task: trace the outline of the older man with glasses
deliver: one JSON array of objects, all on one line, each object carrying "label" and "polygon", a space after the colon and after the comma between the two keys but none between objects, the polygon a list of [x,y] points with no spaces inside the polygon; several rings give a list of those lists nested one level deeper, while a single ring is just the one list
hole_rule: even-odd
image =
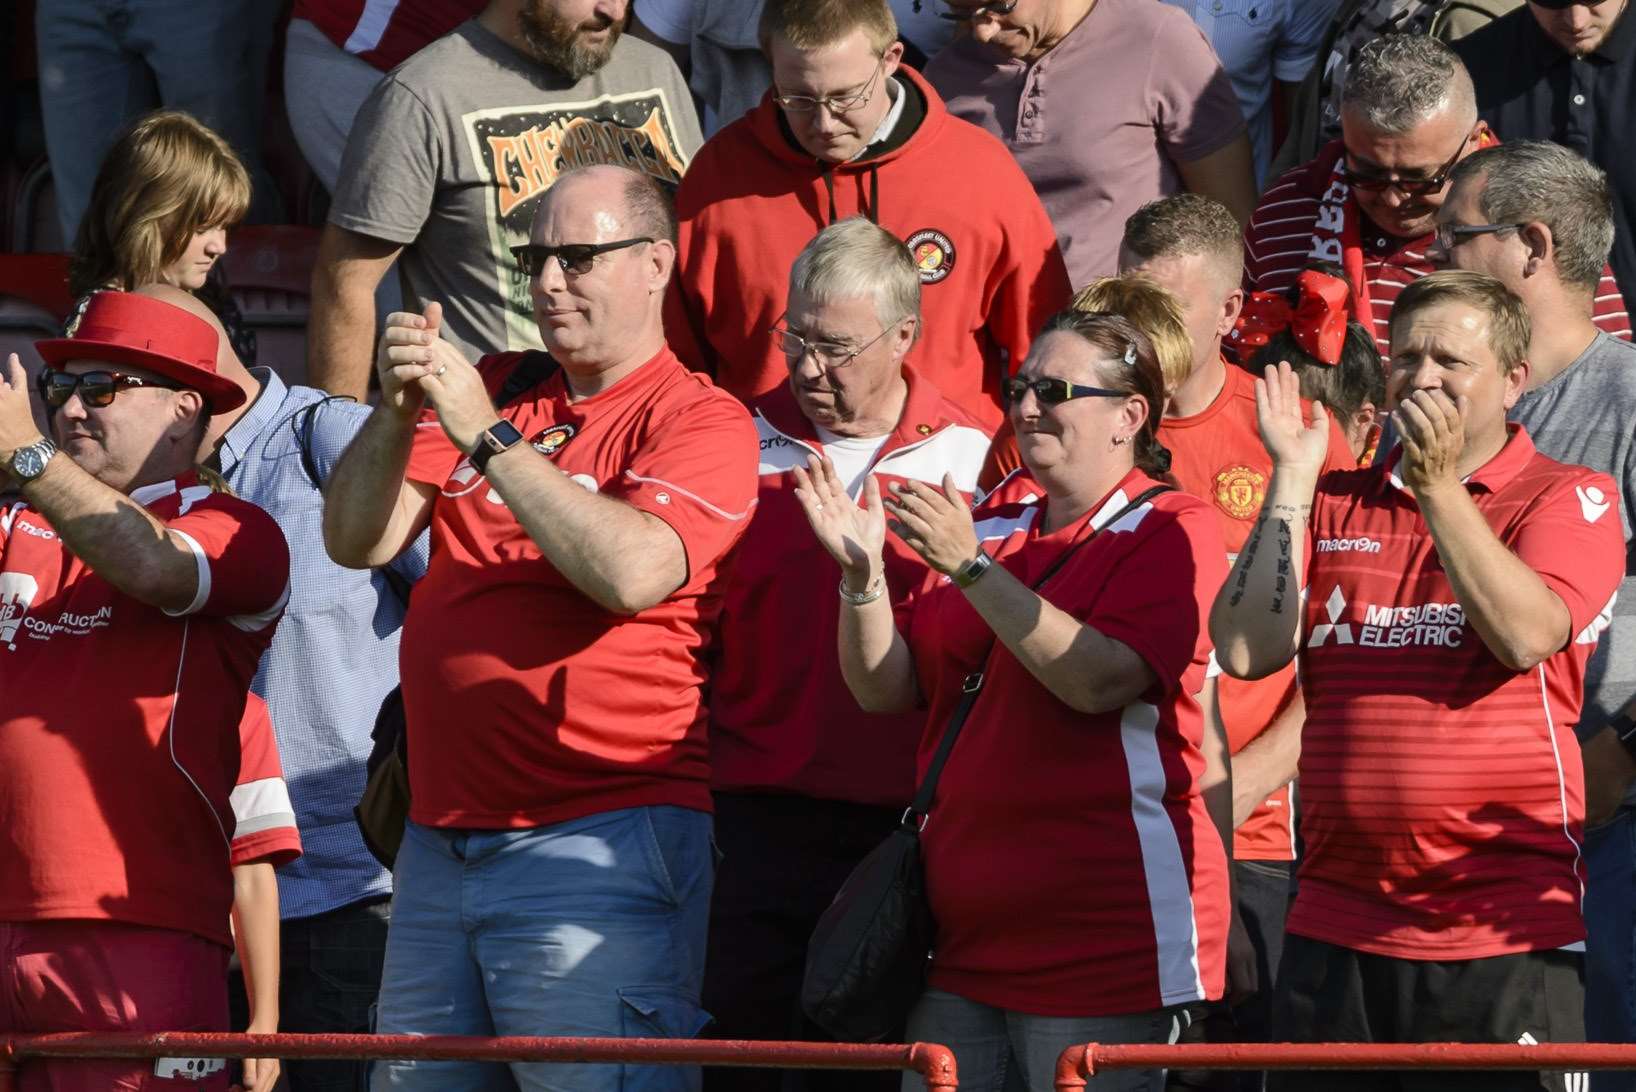
[{"label": "older man with glasses", "polygon": [[[857,216],[825,228],[800,252],[789,275],[788,311],[766,336],[785,363],[785,383],[752,406],[761,446],[760,501],[738,558],[723,614],[720,651],[711,676],[710,733],[718,838],[724,853],[713,906],[705,999],[722,1037],[780,1039],[815,1031],[795,1017],[807,942],[820,916],[854,866],[892,830],[914,793],[916,752],[924,715],[866,713],[847,690],[836,654],[836,590],[842,574],[811,533],[794,492],[793,470],[813,458],[826,459],[855,498],[872,478],[879,489],[915,480],[940,489],[948,479],[969,498],[989,445],[989,431],[944,395],[919,365],[922,288],[912,255],[893,234]],[[927,566],[901,540],[892,539],[880,584],[864,594],[901,603],[925,581]],[[710,1088],[777,1091],[781,1075],[770,1071],[724,1070],[711,1076]],[[843,1088],[868,1088],[866,1075],[846,1073]],[[896,1088],[896,1073],[873,1081],[876,1088]]]},{"label": "older man with glasses", "polygon": [[[1500,141],[1479,118],[1471,77],[1450,48],[1429,35],[1388,35],[1362,48],[1347,73],[1341,111],[1342,139],[1327,144],[1312,161],[1285,173],[1264,193],[1246,232],[1246,288],[1257,291],[1285,292],[1312,260],[1341,264],[1352,287],[1354,317],[1373,333],[1384,358],[1389,352],[1389,316],[1401,289],[1435,268],[1430,255],[1436,218],[1455,165],[1471,153]],[[1629,339],[1630,324],[1610,271],[1604,269],[1594,319],[1599,329]]]},{"label": "older man with glasses", "polygon": [[748,402],[785,384],[784,357],[763,333],[786,309],[785,287],[791,262],[815,233],[845,217],[862,215],[902,240],[913,255],[922,288],[921,367],[944,394],[991,427],[1001,420],[999,383],[1024,357],[1035,329],[1068,298],[1068,279],[1052,224],[1024,174],[999,142],[950,114],[931,85],[902,63],[903,48],[888,0],[767,0],[760,22],[761,43],[772,65],[773,85],[758,107],[708,141],[683,180],[677,198],[680,232],[678,274],[666,309],[667,333],[685,363],[712,372],[721,385]]},{"label": "older man with glasses", "polygon": [[[409,609],[400,648],[412,805],[400,854],[377,1028],[390,1033],[692,1037],[708,1020],[699,1003],[713,867],[703,664],[715,639],[729,557],[755,509],[755,429],[737,401],[682,366],[666,346],[659,313],[675,256],[674,223],[665,195],[646,174],[599,165],[566,172],[546,195],[520,254],[545,352],[502,353],[471,364],[440,335],[441,306],[391,316],[378,358],[383,397],[329,480],[325,543],[337,562],[359,568],[392,558],[430,525],[431,561]],[[520,1065],[487,1075],[471,1063],[394,1063],[375,1068],[375,1088],[509,1087],[595,1090],[696,1088],[696,1069]]]},{"label": "older man with glasses", "polygon": [[[19,357],[12,353],[0,389],[0,491],[21,493],[0,507],[0,818],[8,846],[0,856],[0,1032],[228,1030],[227,978],[234,893],[228,842],[234,831],[294,825],[282,784],[235,792],[241,761],[240,725],[253,675],[281,617],[288,592],[289,551],[277,525],[262,509],[200,482],[195,458],[211,417],[242,406],[246,393],[216,370],[218,335],[206,322],[170,304],[121,291],[94,294],[73,337],[36,343],[48,367],[39,377],[40,398],[53,409],[53,440],[39,435]],[[22,1082],[57,1089],[133,1088],[186,1072],[188,1087],[217,1092],[229,1083],[219,1061],[37,1063]]]}]

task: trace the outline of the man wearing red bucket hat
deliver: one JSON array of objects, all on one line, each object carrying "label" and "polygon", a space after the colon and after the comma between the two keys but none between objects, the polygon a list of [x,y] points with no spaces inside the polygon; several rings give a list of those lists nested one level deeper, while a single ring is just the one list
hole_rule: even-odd
[{"label": "man wearing red bucket hat", "polygon": [[[225,1030],[231,882],[228,846],[236,833],[268,819],[254,791],[234,790],[239,764],[238,727],[252,675],[281,615],[287,592],[289,553],[277,525],[260,509],[199,483],[194,460],[210,415],[242,404],[244,391],[216,373],[217,334],[202,320],[162,301],[115,291],[94,296],[74,337],[36,343],[47,365],[37,385],[53,416],[53,440],[38,433],[21,363],[13,353],[0,384],[0,484],[22,494],[0,508],[0,828],[7,833],[0,874],[0,1031]],[[182,1089],[226,1087],[225,1070],[203,1059],[40,1063],[23,1074],[24,1089]]]}]

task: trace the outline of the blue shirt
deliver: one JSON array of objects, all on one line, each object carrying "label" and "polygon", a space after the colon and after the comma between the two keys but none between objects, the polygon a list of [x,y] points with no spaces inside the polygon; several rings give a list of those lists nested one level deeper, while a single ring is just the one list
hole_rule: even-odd
[{"label": "blue shirt", "polygon": [[1264,184],[1266,171],[1272,155],[1272,98],[1275,80],[1299,84],[1308,74],[1340,0],[1164,0],[1188,12],[1210,42],[1233,84],[1251,139],[1257,187]]},{"label": "blue shirt", "polygon": [[[216,453],[222,476],[239,496],[266,509],[284,531],[291,553],[290,596],[283,619],[251,686],[268,703],[303,846],[303,857],[278,871],[282,918],[308,917],[391,891],[391,878],[362,843],[352,811],[364,788],[372,727],[382,699],[398,683],[398,641],[406,605],[380,570],[349,570],[330,561],[322,540],[323,495],[303,464],[303,442],[322,483],[370,413],[368,407],[329,398],[323,390],[287,386],[270,369],[254,368],[263,389],[249,409],[225,434]],[[411,582],[425,574],[429,545],[425,534],[389,567]]]}]

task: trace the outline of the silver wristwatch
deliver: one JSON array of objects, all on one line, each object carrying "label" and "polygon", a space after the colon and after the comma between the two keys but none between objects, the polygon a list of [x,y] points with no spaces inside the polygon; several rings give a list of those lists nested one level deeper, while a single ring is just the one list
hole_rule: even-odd
[{"label": "silver wristwatch", "polygon": [[43,438],[37,442],[15,450],[9,462],[9,468],[13,476],[21,483],[30,482],[42,474],[49,462],[59,449],[51,440]]}]

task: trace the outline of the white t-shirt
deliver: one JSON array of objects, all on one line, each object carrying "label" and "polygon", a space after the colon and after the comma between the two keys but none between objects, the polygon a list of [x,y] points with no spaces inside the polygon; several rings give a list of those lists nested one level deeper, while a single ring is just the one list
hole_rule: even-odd
[{"label": "white t-shirt", "polygon": [[874,437],[848,437],[840,436],[821,427],[816,428],[823,445],[825,454],[834,466],[838,477],[842,480],[849,494],[856,499],[860,494],[865,478],[877,455],[889,437],[889,433]]}]

